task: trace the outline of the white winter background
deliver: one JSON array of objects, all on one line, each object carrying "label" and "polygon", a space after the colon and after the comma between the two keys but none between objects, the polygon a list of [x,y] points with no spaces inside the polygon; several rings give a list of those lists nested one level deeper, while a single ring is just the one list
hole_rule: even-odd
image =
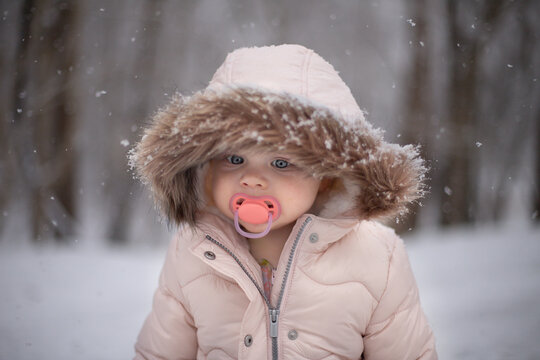
[{"label": "white winter background", "polygon": [[150,308],[171,230],[160,220],[147,192],[134,178],[127,164],[127,154],[156,109],[165,104],[175,90],[187,95],[204,87],[229,50],[243,46],[296,43],[312,48],[334,65],[373,124],[386,130],[385,138],[392,143],[419,143],[430,167],[428,195],[405,222],[391,223],[404,238],[420,291],[423,307],[435,334],[440,359],[540,359],[540,80],[540,2],[532,0],[327,0],[181,0],[3,0],[0,9],[0,360],[66,359],[111,360],[132,358],[135,339]]}]

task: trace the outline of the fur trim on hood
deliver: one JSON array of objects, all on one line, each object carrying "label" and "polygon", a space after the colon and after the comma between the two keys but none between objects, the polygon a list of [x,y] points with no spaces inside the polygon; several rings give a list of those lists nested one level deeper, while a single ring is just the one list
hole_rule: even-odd
[{"label": "fur trim on hood", "polygon": [[[297,45],[283,45],[275,47],[241,49],[232,53],[218,71],[208,88],[187,98],[177,94],[166,107],[158,111],[131,155],[131,163],[144,183],[149,185],[157,203],[169,219],[179,223],[196,224],[199,213],[207,204],[204,188],[207,164],[213,158],[236,151],[255,148],[264,152],[285,152],[294,164],[316,177],[334,179],[332,187],[319,197],[314,214],[323,217],[356,217],[360,219],[382,218],[405,214],[409,203],[421,197],[426,169],[417,149],[411,145],[401,146],[384,142],[380,131],[374,129],[365,120],[348,89],[331,66],[311,50]],[[280,66],[259,64],[268,61],[268,55],[286,51],[276,57]],[[282,62],[293,61],[296,55],[301,66],[288,66]],[[327,95],[321,89],[321,85],[329,89]]]}]

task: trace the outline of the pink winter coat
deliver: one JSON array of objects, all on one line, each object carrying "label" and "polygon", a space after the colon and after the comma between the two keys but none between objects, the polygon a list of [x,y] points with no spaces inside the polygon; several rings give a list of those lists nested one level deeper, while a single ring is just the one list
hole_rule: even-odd
[{"label": "pink winter coat", "polygon": [[365,359],[437,359],[433,335],[421,308],[417,288],[402,241],[388,228],[374,222],[342,219],[330,220],[307,214],[299,219],[282,252],[270,301],[270,308],[278,308],[273,315],[260,292],[262,282],[260,267],[250,254],[246,243],[228,222],[215,215],[207,214],[197,230],[186,229],[178,232],[171,243],[154,298],[153,310],[146,320],[136,345],[137,359],[273,359],[271,331],[277,331],[277,359],[360,359],[363,355]]},{"label": "pink winter coat", "polygon": [[[368,123],[349,89],[332,66],[315,52],[300,45],[281,45],[267,47],[238,49],[229,54],[206,89],[189,97],[175,96],[169,104],[157,112],[130,159],[142,181],[149,186],[159,206],[170,220],[182,226],[170,246],[152,308],[136,342],[136,359],[400,359],[436,359],[434,337],[420,306],[418,291],[402,241],[391,230],[374,221],[405,214],[410,203],[422,196],[426,169],[416,147],[390,144]],[[315,177],[331,179],[331,185],[319,193],[312,209],[298,220],[281,254],[270,299],[264,296],[260,266],[250,254],[246,240],[237,233],[230,218],[216,212],[208,195],[208,162],[225,153],[247,148],[263,152],[285,153],[292,164]]]}]

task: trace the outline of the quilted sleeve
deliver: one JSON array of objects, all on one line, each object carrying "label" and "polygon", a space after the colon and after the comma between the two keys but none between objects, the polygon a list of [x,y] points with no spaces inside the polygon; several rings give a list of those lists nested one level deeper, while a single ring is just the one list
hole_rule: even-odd
[{"label": "quilted sleeve", "polygon": [[400,360],[408,359],[437,360],[434,336],[421,307],[417,285],[402,240],[394,234],[395,244],[390,258],[386,286],[377,306],[373,313],[364,338],[364,355],[366,360],[375,360],[380,359],[389,360],[393,359]]},{"label": "quilted sleeve", "polygon": [[195,359],[197,352],[196,330],[192,317],[186,308],[182,290],[178,283],[175,270],[177,262],[177,242],[176,237],[169,247],[164,265],[160,276],[158,288],[154,294],[152,310],[146,319],[137,339],[135,346],[136,355],[134,359],[138,360],[147,359]]}]

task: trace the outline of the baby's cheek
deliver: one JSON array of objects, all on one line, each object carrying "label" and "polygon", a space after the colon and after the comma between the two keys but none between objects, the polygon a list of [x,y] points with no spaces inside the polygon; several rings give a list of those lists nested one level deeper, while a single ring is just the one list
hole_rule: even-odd
[{"label": "baby's cheek", "polygon": [[213,198],[215,206],[227,217],[232,218],[233,215],[229,207],[229,203],[231,198],[234,193],[234,187],[231,178],[225,175],[215,175],[221,177],[218,179],[214,179],[212,189]]}]

